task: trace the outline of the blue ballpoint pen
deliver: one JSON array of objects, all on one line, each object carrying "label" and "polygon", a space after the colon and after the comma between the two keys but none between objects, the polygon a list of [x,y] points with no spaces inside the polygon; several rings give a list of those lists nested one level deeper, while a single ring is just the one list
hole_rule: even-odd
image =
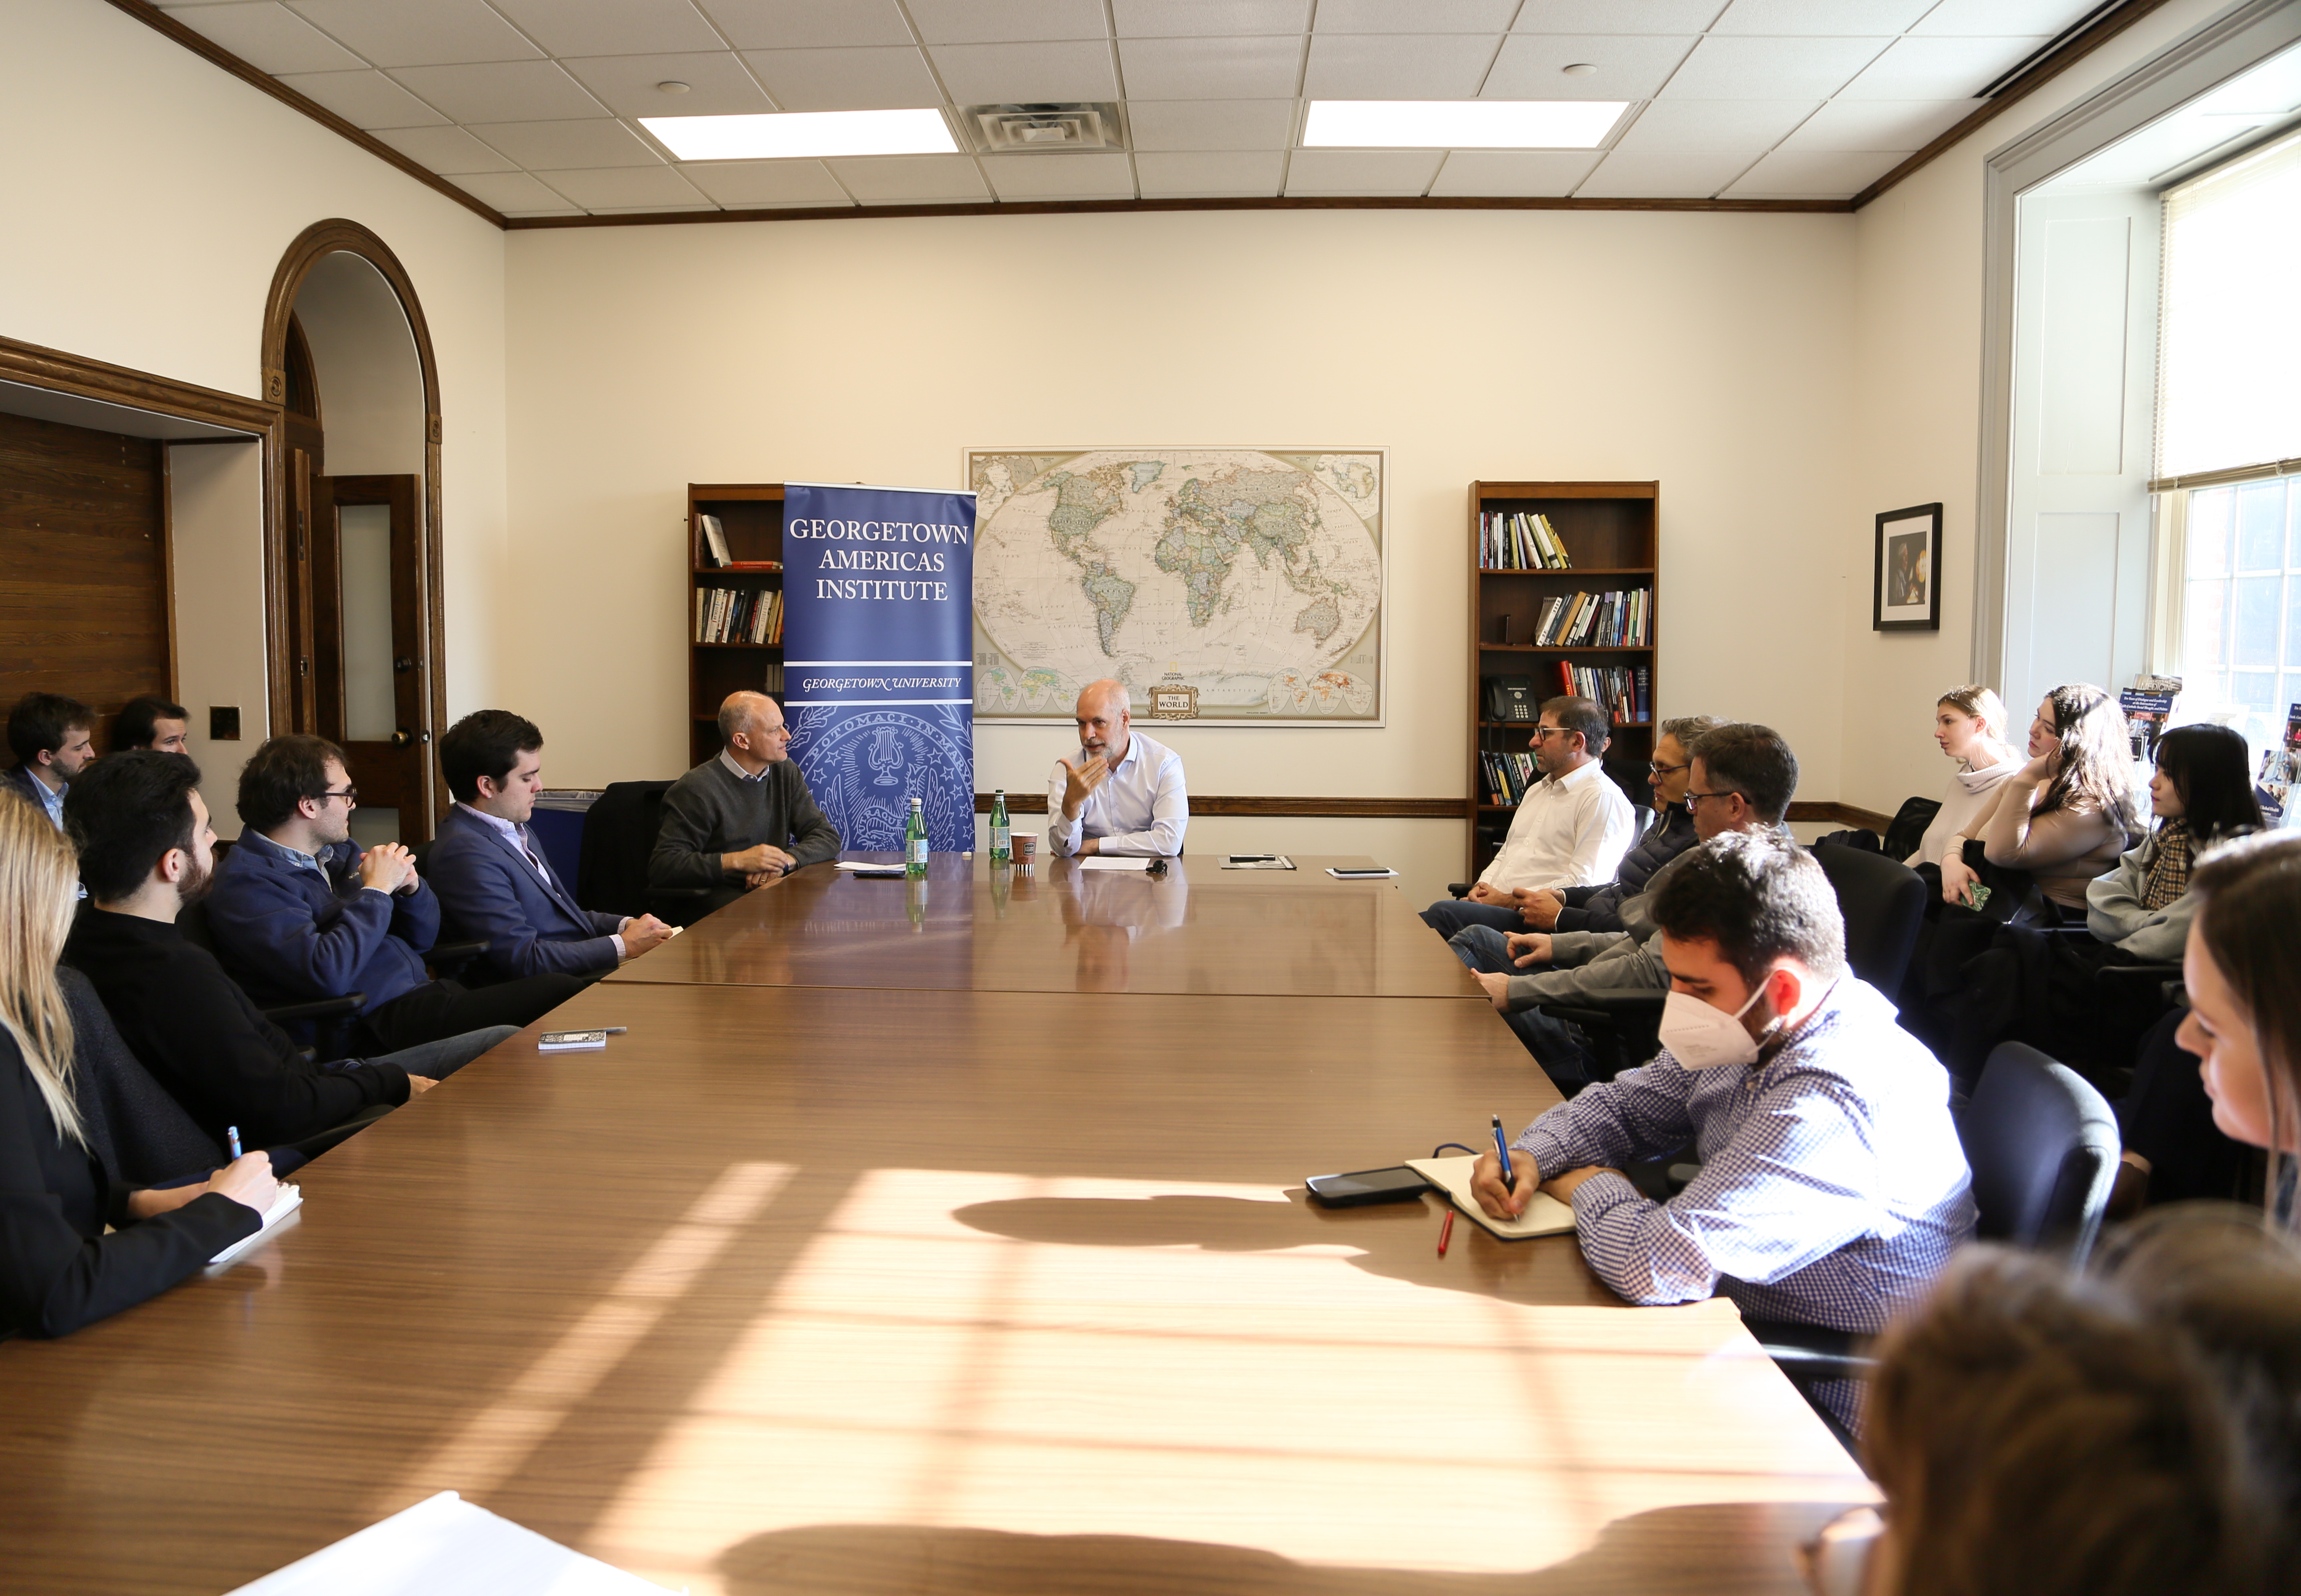
[{"label": "blue ballpoint pen", "polygon": [[242,1156],[242,1147],[237,1125],[227,1126],[227,1140],[230,1154],[235,1160]]},{"label": "blue ballpoint pen", "polygon": [[1506,1189],[1514,1186],[1514,1178],[1509,1148],[1499,1115],[1495,1114],[1491,1116],[1493,1136],[1498,1155],[1502,1180]]}]

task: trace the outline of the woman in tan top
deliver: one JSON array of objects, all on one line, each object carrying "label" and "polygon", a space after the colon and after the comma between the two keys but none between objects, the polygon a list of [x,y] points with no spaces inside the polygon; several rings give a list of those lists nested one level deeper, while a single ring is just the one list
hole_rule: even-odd
[{"label": "woman in tan top", "polygon": [[1962,902],[1975,877],[1962,857],[1965,841],[1978,837],[1991,865],[2029,872],[2047,900],[2083,915],[2088,882],[2118,865],[2136,819],[2129,773],[2130,748],[2122,714],[2113,696],[2090,684],[2065,684],[2048,692],[2028,732],[2029,762],[1999,787],[1991,802],[1945,845],[1942,863],[1945,899]]}]

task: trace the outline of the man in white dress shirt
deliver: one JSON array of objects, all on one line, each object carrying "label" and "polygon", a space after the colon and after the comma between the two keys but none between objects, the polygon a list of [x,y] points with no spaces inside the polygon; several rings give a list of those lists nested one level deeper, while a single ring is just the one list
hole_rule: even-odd
[{"label": "man in white dress shirt", "polygon": [[1066,856],[1100,854],[1139,856],[1173,856],[1181,854],[1189,816],[1182,760],[1173,750],[1132,730],[1130,696],[1121,681],[1107,679],[1087,685],[1075,707],[1081,750],[1077,760],[1059,758],[1049,780],[1050,851]]},{"label": "man in white dress shirt", "polygon": [[1422,918],[1445,939],[1470,925],[1489,925],[1504,932],[1527,929],[1521,912],[1537,890],[1610,882],[1636,836],[1636,819],[1627,795],[1604,773],[1599,758],[1610,741],[1606,712],[1588,698],[1558,697],[1544,703],[1530,745],[1543,776],[1519,802],[1502,848],[1464,899],[1435,902]]}]

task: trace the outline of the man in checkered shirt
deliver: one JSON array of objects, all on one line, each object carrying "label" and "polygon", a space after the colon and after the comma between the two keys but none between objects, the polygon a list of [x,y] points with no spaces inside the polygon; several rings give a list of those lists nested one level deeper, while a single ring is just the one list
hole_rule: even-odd
[{"label": "man in checkered shirt", "polygon": [[[1651,907],[1672,989],[1657,1057],[1545,1113],[1513,1143],[1512,1185],[1504,1187],[1494,1154],[1479,1159],[1473,1191],[1490,1215],[1517,1215],[1537,1189],[1572,1206],[1580,1245],[1597,1275],[1631,1303],[1671,1305],[1725,1292],[1748,1316],[1871,1334],[1917,1297],[1974,1228],[1970,1174],[1948,1108],[1949,1079],[1929,1051],[1897,1024],[1894,1006],[1846,967],[1842,915],[1824,871],[1810,855],[1769,833],[1730,833],[1689,852]],[[1647,1199],[1619,1170],[1628,1161],[1669,1154],[1691,1143],[1702,1162],[1701,1174],[1666,1204]]]}]

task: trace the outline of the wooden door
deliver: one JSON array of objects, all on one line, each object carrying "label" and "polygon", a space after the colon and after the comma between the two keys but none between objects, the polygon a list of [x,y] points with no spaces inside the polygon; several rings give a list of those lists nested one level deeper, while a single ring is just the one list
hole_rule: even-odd
[{"label": "wooden door", "polygon": [[412,844],[431,837],[434,804],[429,694],[422,628],[423,582],[418,478],[409,475],[314,478],[314,633],[321,648],[315,673],[320,733],[342,745],[362,809],[397,809],[399,841]]}]

